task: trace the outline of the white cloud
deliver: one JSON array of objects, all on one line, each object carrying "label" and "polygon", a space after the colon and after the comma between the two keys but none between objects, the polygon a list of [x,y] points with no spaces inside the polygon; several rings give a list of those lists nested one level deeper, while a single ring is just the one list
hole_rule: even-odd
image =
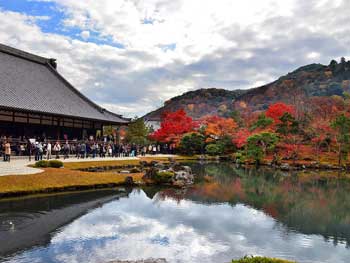
[{"label": "white cloud", "polygon": [[85,40],[89,38],[90,36],[90,32],[86,30],[85,30],[81,32],[81,37]]},{"label": "white cloud", "polygon": [[36,247],[14,257],[11,262],[26,262],[36,259],[39,263],[48,258],[55,258],[59,262],[107,262],[115,260],[137,260],[149,258],[165,258],[169,262],[228,262],[233,258],[238,258],[247,255],[268,255],[272,257],[280,257],[301,262],[347,262],[349,252],[345,243],[340,241],[335,247],[331,242],[326,242],[321,235],[303,234],[287,227],[261,211],[243,204],[211,203],[209,199],[202,203],[195,196],[196,202],[190,199],[184,199],[180,201],[169,198],[162,198],[160,192],[150,200],[142,190],[134,190],[128,197],[106,203],[84,215],[60,229],[53,234],[48,245],[44,247]]},{"label": "white cloud", "polygon": [[[331,59],[350,55],[349,13],[350,5],[349,1],[286,0],[282,1],[272,0],[261,1],[253,0],[238,1],[226,0],[143,0],[104,0],[98,1],[52,0],[65,15],[62,25],[68,30],[72,28],[80,30],[80,36],[85,41],[80,41],[71,36],[44,33],[35,22],[49,18],[44,15],[36,17],[0,10],[0,42],[42,55],[57,58],[59,71],[78,88],[94,100],[105,105],[110,109],[119,110],[129,116],[140,115],[160,105],[162,101],[185,91],[206,87],[212,87],[232,89],[247,88],[268,82],[302,65],[313,62],[328,63]],[[111,39],[115,43],[105,44],[96,44],[89,41],[93,32],[100,39]],[[113,47],[112,44],[125,46],[124,49]]]},{"label": "white cloud", "polygon": [[316,52],[311,52],[307,54],[307,58],[312,59],[319,59],[320,57],[320,53]]}]

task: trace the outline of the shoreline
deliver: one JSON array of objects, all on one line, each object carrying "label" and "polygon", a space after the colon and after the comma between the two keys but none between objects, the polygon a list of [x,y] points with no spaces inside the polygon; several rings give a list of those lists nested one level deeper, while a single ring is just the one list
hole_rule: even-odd
[{"label": "shoreline", "polygon": [[[141,168],[141,161],[150,162],[154,161],[167,163],[169,156],[156,156],[154,157],[148,156],[146,157],[135,158],[126,160],[121,159],[110,160],[112,159],[100,160],[95,160],[91,159],[82,161],[75,161],[64,162],[64,168],[40,168],[41,172],[33,174],[9,175],[0,176],[0,199],[15,197],[20,197],[39,194],[59,193],[68,192],[110,188],[124,186],[131,187],[138,187],[147,184],[141,180],[144,175],[142,171],[137,172],[123,173],[119,171],[111,171],[107,170],[98,172],[92,172],[86,171],[87,168],[106,167],[118,168],[122,170],[136,168]],[[184,160],[183,156],[175,159],[180,160]],[[132,182],[129,181],[131,176]]]},{"label": "shoreline", "polygon": [[[120,169],[124,170],[142,167],[142,162],[150,162],[154,161],[166,163],[170,161],[168,156],[156,156],[154,157],[148,156],[136,159],[128,160],[108,160],[102,161],[90,160],[86,160],[82,162],[68,162],[64,163],[64,168],[41,168],[41,173],[21,175],[8,175],[0,177],[0,199],[19,197],[41,194],[47,194],[94,190],[105,189],[124,186],[131,187],[137,187],[145,185],[149,185],[149,183],[142,180],[144,174],[141,170],[136,173],[122,173],[119,171],[110,171],[110,167],[116,170]],[[303,162],[296,162],[292,164],[286,162],[277,167],[273,167],[266,159],[261,163],[261,167],[269,167],[269,168],[288,172],[298,171],[306,173],[314,171],[317,172],[347,172],[347,169],[336,167],[330,164],[322,164],[319,166],[313,166],[309,163]],[[235,164],[230,157],[220,158],[216,156],[207,158],[201,158],[201,156],[173,156],[172,158],[178,162],[196,162],[229,161]],[[255,167],[253,163],[244,162],[246,163],[240,163],[240,167]],[[87,170],[90,168],[102,168],[102,171],[92,172]],[[132,184],[127,180],[130,176],[132,179]]]}]

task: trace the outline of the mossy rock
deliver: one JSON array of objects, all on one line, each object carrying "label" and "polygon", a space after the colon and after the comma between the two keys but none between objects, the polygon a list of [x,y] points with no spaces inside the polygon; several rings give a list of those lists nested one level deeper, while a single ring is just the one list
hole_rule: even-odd
[{"label": "mossy rock", "polygon": [[34,166],[37,167],[41,168],[45,168],[49,167],[49,162],[45,160],[39,160],[41,161],[37,161]]},{"label": "mossy rock", "polygon": [[160,172],[156,172],[154,178],[153,178],[156,183],[170,183],[172,181],[174,174],[174,172],[168,171],[158,171]]},{"label": "mossy rock", "polygon": [[281,259],[274,258],[260,257],[247,257],[247,256],[241,259],[236,260],[232,260],[232,263],[297,263],[295,262],[289,261]]},{"label": "mossy rock", "polygon": [[54,168],[59,168],[63,167],[63,162],[62,162],[58,160],[51,160],[48,162],[48,166]]}]

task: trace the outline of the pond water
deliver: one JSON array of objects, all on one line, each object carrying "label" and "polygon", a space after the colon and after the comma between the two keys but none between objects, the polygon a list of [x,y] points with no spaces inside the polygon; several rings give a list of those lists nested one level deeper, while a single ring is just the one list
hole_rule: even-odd
[{"label": "pond water", "polygon": [[198,181],[195,186],[186,190],[153,188],[97,191],[0,202],[0,262],[107,262],[118,259],[166,258],[168,262],[208,262],[223,263],[247,255],[260,255],[283,258],[303,262],[350,263],[350,184],[345,179],[325,179],[321,176],[301,176],[264,169],[236,169],[233,165],[226,163],[211,163],[209,164],[191,164]]}]

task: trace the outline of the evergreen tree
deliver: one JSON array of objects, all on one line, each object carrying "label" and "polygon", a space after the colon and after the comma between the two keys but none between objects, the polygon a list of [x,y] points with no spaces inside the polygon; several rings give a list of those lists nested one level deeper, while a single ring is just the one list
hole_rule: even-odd
[{"label": "evergreen tree", "polygon": [[253,158],[258,166],[259,162],[260,163],[261,159],[266,155],[268,151],[273,151],[278,141],[278,136],[274,133],[266,132],[262,132],[264,133],[255,134],[249,137],[247,141],[247,151],[248,157]]},{"label": "evergreen tree", "polygon": [[343,114],[339,116],[331,123],[332,128],[336,130],[337,134],[336,138],[338,146],[338,165],[341,165],[341,161],[342,159],[346,159],[349,151],[350,135],[350,118]]},{"label": "evergreen tree", "polygon": [[143,119],[141,118],[138,119],[136,118],[129,124],[128,129],[126,134],[126,138],[127,142],[132,143],[143,145],[147,143],[148,140],[147,139],[149,134],[149,130],[147,126],[145,124]]}]

